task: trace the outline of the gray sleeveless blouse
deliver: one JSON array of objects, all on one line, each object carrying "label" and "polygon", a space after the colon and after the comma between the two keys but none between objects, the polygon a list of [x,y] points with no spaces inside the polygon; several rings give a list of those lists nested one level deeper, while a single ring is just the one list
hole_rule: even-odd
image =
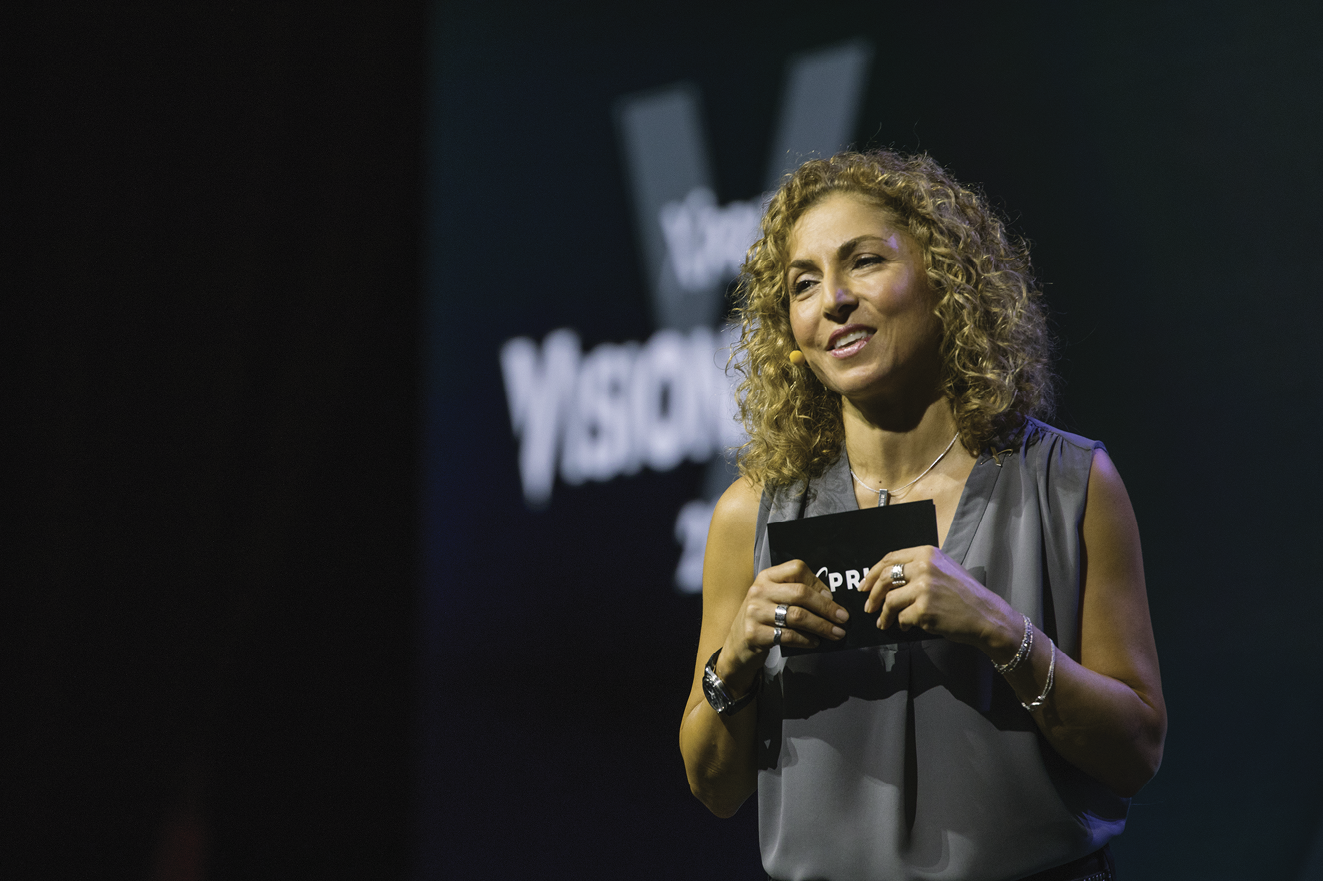
[{"label": "gray sleeveless blouse", "polygon": [[[1128,802],[1062,759],[1047,743],[1010,688],[983,654],[971,647],[935,639],[899,645],[786,658],[774,647],[766,660],[764,688],[758,704],[759,820],[763,865],[775,880],[904,881],[919,879],[1010,880],[1087,855],[1123,830]],[[1026,615],[1069,656],[1079,659],[1080,528],[1093,452],[1103,445],[1031,421],[1018,451],[982,455],[969,476],[942,550],[984,584]],[[755,550],[756,572],[770,565],[765,523],[857,509],[848,463],[844,455],[825,474],[807,485],[763,494]]]}]

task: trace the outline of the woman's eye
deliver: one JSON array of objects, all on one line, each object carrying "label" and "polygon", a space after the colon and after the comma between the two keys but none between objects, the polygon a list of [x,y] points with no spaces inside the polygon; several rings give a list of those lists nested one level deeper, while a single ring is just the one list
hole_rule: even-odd
[{"label": "woman's eye", "polygon": [[801,277],[795,281],[792,287],[792,291],[796,294],[800,294],[810,289],[816,283],[816,279],[805,277]]},{"label": "woman's eye", "polygon": [[875,255],[862,255],[856,259],[855,265],[858,267],[877,264],[882,262],[882,257]]}]

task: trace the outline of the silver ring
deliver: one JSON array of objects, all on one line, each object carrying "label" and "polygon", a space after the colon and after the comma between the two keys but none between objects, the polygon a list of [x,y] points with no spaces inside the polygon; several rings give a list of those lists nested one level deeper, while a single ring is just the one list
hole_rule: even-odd
[{"label": "silver ring", "polygon": [[788,604],[781,604],[776,607],[774,617],[774,623],[778,628],[786,626],[787,622],[786,618],[788,609]]},{"label": "silver ring", "polygon": [[892,586],[897,587],[902,586],[908,582],[904,574],[904,563],[898,563],[891,566],[890,578]]},{"label": "silver ring", "polygon": [[774,627],[773,646],[780,646],[783,632],[781,627]]}]

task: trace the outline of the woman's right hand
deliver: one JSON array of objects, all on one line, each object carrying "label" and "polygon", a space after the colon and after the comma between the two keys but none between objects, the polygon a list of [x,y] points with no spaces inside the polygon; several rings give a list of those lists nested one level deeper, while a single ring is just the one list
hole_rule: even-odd
[{"label": "woman's right hand", "polygon": [[802,561],[793,561],[754,573],[754,550],[762,487],[740,478],[723,494],[714,511],[705,551],[703,587],[703,615],[690,692],[680,730],[680,746],[692,792],[718,816],[729,817],[757,787],[757,699],[736,712],[720,716],[709,704],[704,692],[705,666],[716,651],[715,671],[732,699],[739,699],[753,688],[774,641],[777,606],[787,607],[780,644],[806,647],[819,644],[822,639],[842,639],[846,633],[839,626],[849,615],[833,601],[831,592]]},{"label": "woman's right hand", "polygon": [[836,640],[843,639],[847,632],[840,626],[848,620],[848,612],[833,600],[831,592],[802,560],[794,560],[762,570],[749,588],[732,624],[721,654],[728,655],[731,666],[739,669],[760,660],[776,642],[776,609],[786,605],[785,622],[779,642],[783,646],[816,647],[823,639]]}]

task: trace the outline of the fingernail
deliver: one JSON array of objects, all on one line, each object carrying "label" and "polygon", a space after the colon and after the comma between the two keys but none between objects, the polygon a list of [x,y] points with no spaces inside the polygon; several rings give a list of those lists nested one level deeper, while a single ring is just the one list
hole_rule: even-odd
[{"label": "fingernail", "polygon": [[850,614],[846,610],[842,608],[838,608],[835,614],[838,620],[844,622],[848,620]]},{"label": "fingernail", "polygon": [[839,638],[846,636],[846,631],[839,627],[833,626],[832,631],[833,635]]}]

